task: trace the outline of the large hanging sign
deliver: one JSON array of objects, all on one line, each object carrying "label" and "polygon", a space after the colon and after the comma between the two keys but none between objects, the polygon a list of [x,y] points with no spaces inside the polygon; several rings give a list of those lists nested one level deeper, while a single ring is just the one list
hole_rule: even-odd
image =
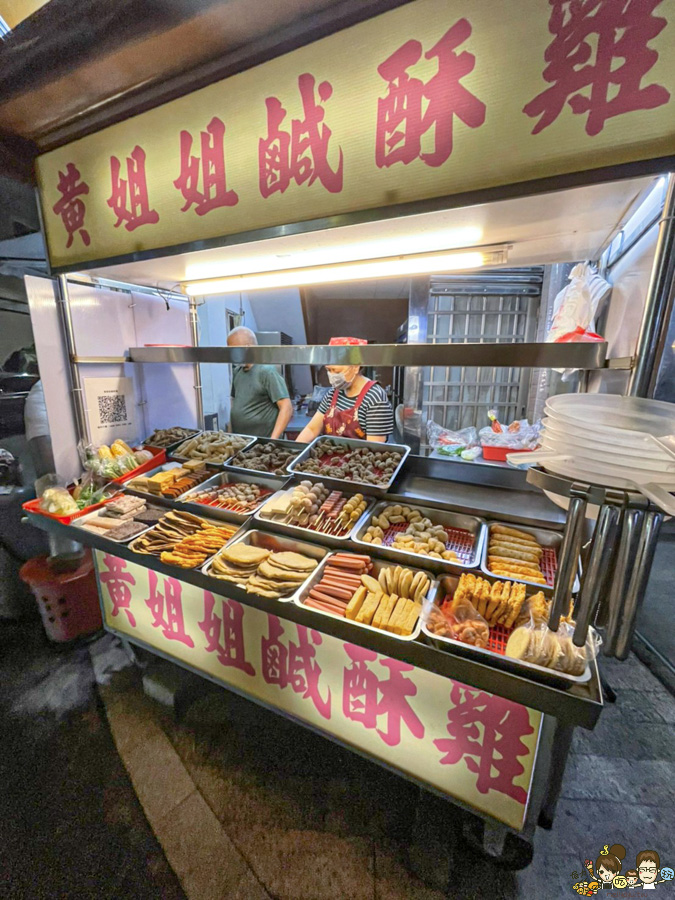
[{"label": "large hanging sign", "polygon": [[62,267],[281,225],[675,153],[675,31],[672,5],[662,0],[522,0],[505,4],[490,0],[417,0],[39,157],[37,167],[51,266]]},{"label": "large hanging sign", "polygon": [[133,638],[251,697],[292,716],[518,830],[523,828],[533,775],[542,714],[511,701],[453,681],[286,620],[283,616],[284,603],[279,603],[279,615],[269,614],[102,552],[94,551],[107,628]]}]

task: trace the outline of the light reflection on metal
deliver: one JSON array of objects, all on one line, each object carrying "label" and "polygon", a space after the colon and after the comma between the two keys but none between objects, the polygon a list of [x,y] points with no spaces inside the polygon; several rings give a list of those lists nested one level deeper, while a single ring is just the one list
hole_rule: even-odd
[{"label": "light reflection on metal", "polygon": [[295,345],[244,347],[211,346],[197,347],[130,348],[129,354],[132,362],[153,363],[194,363],[277,364],[390,366],[427,366],[431,365],[502,366],[596,369],[605,367],[607,343],[564,344],[544,343],[494,344],[473,343],[463,344],[375,344],[359,346]]}]

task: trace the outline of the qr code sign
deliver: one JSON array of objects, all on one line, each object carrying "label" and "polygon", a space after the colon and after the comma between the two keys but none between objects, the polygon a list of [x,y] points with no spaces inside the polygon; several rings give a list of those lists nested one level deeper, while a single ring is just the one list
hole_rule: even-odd
[{"label": "qr code sign", "polygon": [[100,422],[105,425],[125,423],[128,419],[125,394],[117,394],[112,396],[99,396],[98,399]]}]

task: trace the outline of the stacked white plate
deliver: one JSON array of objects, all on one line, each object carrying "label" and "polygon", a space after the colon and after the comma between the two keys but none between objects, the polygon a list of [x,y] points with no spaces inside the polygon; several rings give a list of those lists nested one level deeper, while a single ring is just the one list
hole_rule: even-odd
[{"label": "stacked white plate", "polygon": [[[675,499],[670,492],[675,492],[675,404],[621,396],[597,394],[575,394],[552,397],[546,402],[546,417],[543,421],[541,450],[530,453],[513,454],[506,458],[513,465],[539,463],[548,471],[576,481],[614,488],[641,492],[668,514],[675,515]],[[561,499],[549,494],[561,506]]]}]

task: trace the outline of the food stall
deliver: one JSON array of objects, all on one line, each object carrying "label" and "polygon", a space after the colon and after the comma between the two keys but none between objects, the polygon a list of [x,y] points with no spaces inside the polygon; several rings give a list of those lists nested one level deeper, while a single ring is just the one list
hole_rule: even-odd
[{"label": "food stall", "polygon": [[[531,101],[514,100],[515,60],[505,54],[498,83],[471,75],[493,52],[494,26],[487,1],[475,4],[469,21],[440,0],[418,0],[42,155],[38,162],[43,217],[53,279],[26,279],[60,476],[68,482],[81,474],[77,446],[100,448],[118,440],[156,454],[157,465],[126,469],[117,491],[97,508],[57,518],[36,507],[26,511],[31,522],[93,549],[105,628],[331,738],[477,814],[489,852],[519,866],[529,862],[533,829],[552,822],[573,728],[595,726],[604,705],[593,622],[598,604],[611,595],[612,653],[625,655],[663,512],[627,489],[620,495],[547,472],[448,461],[410,453],[421,433],[418,402],[403,410],[403,445],[320,438],[306,446],[204,429],[201,366],[232,363],[403,366],[413,398],[425,366],[508,367],[608,371],[606,342],[427,343],[419,310],[429,297],[429,274],[575,260],[599,246],[576,238],[583,215],[611,220],[598,245],[612,239],[632,208],[668,166],[665,155],[673,150],[671,103],[657,91],[652,107],[631,112],[642,142],[628,144],[618,117],[537,135],[551,124],[541,72],[557,16],[523,9],[509,17],[509,37],[533,48],[517,77]],[[392,275],[411,276],[407,344],[229,347],[200,344],[199,309],[212,295]],[[673,180],[671,175],[635,360],[609,360],[610,367],[626,366],[632,395],[643,396],[667,320],[673,256]],[[620,570],[611,585],[599,578],[620,524],[640,564]],[[596,541],[581,554],[588,505],[601,506]],[[401,91],[419,92],[420,120],[400,113]],[[233,95],[240,101],[226,128],[215,112]],[[673,81],[673,64],[663,55],[657,79]],[[495,158],[495,141],[518,149]],[[541,237],[553,214],[559,231]],[[458,82],[445,95],[449,66]],[[289,151],[291,132],[302,139]]]}]

